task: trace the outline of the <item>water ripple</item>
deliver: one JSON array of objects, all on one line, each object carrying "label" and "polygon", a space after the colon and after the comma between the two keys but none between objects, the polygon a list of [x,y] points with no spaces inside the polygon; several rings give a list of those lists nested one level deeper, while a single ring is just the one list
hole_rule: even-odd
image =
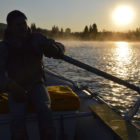
[{"label": "water ripple", "polygon": [[[117,42],[103,42],[81,41],[61,41],[66,47],[66,53],[67,55],[79,60],[84,63],[88,64],[96,68],[111,74],[117,77],[127,81],[138,86],[140,85],[140,52],[140,43]],[[127,88],[123,86],[117,84],[111,81],[105,79],[94,74],[72,65],[62,61],[63,60],[56,60],[45,58],[45,66],[67,77],[80,84],[87,85],[90,89],[94,91],[98,91],[103,98],[111,105],[117,109],[123,114],[132,106],[137,99],[138,99],[139,95],[138,93]],[[140,114],[138,113],[137,117],[140,117]]]}]

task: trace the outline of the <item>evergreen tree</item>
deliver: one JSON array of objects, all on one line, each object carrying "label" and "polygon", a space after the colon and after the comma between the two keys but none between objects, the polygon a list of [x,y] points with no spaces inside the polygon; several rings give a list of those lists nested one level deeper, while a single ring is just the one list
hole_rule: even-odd
[{"label": "evergreen tree", "polygon": [[84,29],[84,34],[87,34],[89,31],[87,24]]},{"label": "evergreen tree", "polygon": [[36,32],[37,28],[36,30],[36,26],[35,23],[32,23],[30,28],[31,28],[32,33],[33,32]]},{"label": "evergreen tree", "polygon": [[92,25],[92,31],[94,35],[97,35],[98,31],[97,26],[95,23]]},{"label": "evergreen tree", "polygon": [[95,23],[91,26],[90,27],[90,38],[95,40],[97,36],[98,31],[97,26]]},{"label": "evergreen tree", "polygon": [[58,27],[54,25],[52,28],[52,32],[53,34],[57,34],[59,32],[59,28]]},{"label": "evergreen tree", "polygon": [[89,37],[89,29],[87,25],[86,25],[84,29],[83,33],[81,37],[85,39],[88,39]]},{"label": "evergreen tree", "polygon": [[93,31],[91,24],[89,27],[89,33],[92,33],[92,29]]},{"label": "evergreen tree", "polygon": [[64,31],[62,27],[60,31],[62,34]]}]

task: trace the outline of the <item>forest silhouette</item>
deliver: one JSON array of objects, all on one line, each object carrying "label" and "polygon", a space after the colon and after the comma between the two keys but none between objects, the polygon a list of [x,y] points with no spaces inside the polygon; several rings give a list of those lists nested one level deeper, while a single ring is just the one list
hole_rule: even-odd
[{"label": "forest silhouette", "polygon": [[[41,27],[36,27],[36,24],[34,23],[32,23],[30,27],[32,31],[37,33],[38,32],[43,34],[49,38],[60,39],[65,39],[78,40],[82,40],[103,41],[140,41],[140,28],[136,28],[135,30],[130,30],[126,32],[118,32],[108,31],[104,29],[103,31],[98,31],[98,28],[96,23],[94,23],[88,26],[86,25],[83,30],[84,31],[78,32],[72,32],[70,28],[62,29],[64,28],[59,28],[58,26],[54,25],[51,30],[45,29],[39,28]],[[7,25],[2,23],[0,23],[0,39],[2,39],[4,35],[4,31],[5,31]]]}]

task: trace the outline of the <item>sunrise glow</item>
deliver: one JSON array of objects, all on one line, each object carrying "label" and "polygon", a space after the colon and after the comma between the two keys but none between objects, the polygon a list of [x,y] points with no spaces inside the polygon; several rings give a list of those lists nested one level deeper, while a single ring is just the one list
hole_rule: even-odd
[{"label": "sunrise glow", "polygon": [[133,9],[129,6],[118,6],[114,11],[112,17],[113,15],[113,18],[116,24],[123,25],[124,25],[128,24],[132,22],[134,18],[134,13]]}]

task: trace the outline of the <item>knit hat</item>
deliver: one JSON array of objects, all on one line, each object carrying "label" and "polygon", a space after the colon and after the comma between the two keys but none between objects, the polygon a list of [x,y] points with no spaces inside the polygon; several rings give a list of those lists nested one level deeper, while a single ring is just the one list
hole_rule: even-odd
[{"label": "knit hat", "polygon": [[7,19],[7,23],[8,25],[12,24],[12,23],[15,19],[19,17],[23,17],[23,18],[27,19],[26,15],[20,11],[16,10],[13,10],[15,11],[10,11],[12,12],[8,13],[7,17],[6,21]]}]

